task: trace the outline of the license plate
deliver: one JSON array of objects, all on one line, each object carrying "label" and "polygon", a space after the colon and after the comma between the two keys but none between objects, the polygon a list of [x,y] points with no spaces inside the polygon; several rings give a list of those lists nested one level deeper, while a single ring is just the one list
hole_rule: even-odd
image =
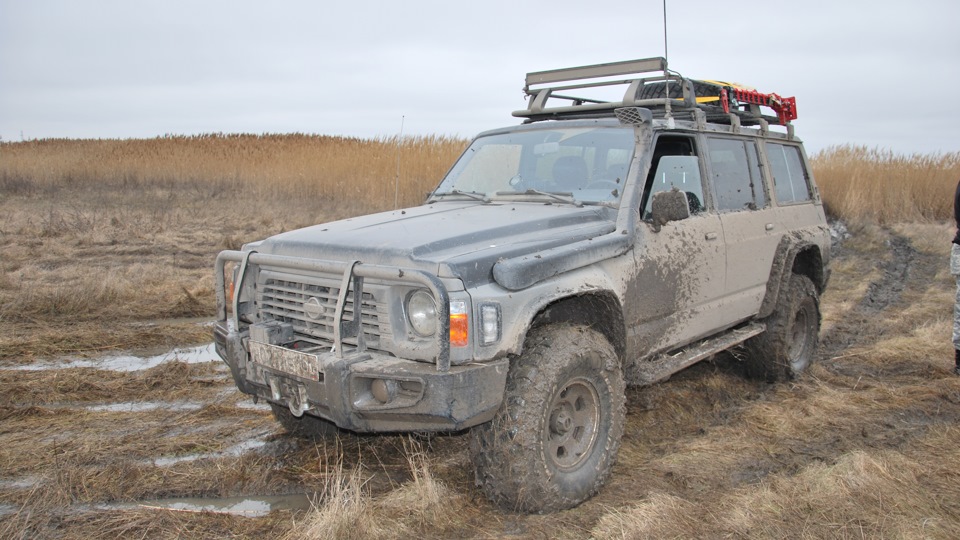
[{"label": "license plate", "polygon": [[249,344],[252,361],[261,366],[315,381],[319,381],[319,374],[321,370],[321,363],[318,355],[306,353],[277,346],[250,340]]}]

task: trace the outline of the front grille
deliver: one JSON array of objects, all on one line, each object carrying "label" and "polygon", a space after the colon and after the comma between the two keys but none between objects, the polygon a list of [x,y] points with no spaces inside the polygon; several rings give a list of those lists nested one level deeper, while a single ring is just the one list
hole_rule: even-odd
[{"label": "front grille", "polygon": [[[335,313],[340,290],[338,285],[324,285],[320,279],[316,284],[287,276],[283,278],[267,277],[259,289],[258,304],[261,320],[273,320],[292,324],[296,340],[310,343],[322,347],[333,346]],[[380,349],[381,337],[390,333],[389,320],[385,306],[380,304],[372,293],[364,291],[361,300],[361,312],[364,341],[367,348]],[[353,320],[355,310],[353,290],[349,290],[345,306],[344,321]],[[357,346],[357,338],[344,338],[344,344]]]}]

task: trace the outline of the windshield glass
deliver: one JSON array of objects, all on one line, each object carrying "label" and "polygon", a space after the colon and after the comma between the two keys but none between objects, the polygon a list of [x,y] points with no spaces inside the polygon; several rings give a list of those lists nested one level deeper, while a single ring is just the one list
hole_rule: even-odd
[{"label": "windshield glass", "polygon": [[634,141],[632,128],[606,127],[582,127],[536,130],[486,136],[475,140],[436,190],[434,195],[465,196],[472,194],[495,198],[530,196],[542,196],[546,193],[571,195],[576,200],[586,202],[611,202],[619,199],[633,154]]}]

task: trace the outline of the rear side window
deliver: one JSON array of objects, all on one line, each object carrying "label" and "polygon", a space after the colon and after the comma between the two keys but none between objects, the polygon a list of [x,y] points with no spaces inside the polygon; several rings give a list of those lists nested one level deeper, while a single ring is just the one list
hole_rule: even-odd
[{"label": "rear side window", "polygon": [[752,141],[711,137],[707,139],[708,144],[710,168],[713,182],[717,195],[717,206],[720,211],[754,210],[766,206],[766,197],[761,179],[756,146]]},{"label": "rear side window", "polygon": [[807,201],[811,199],[809,184],[800,152],[798,147],[767,142],[766,151],[775,188],[775,193],[778,203],[784,204]]}]

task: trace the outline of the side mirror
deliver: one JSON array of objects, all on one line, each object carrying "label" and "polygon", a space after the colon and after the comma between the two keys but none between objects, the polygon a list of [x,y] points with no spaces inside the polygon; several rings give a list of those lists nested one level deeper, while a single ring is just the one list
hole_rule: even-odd
[{"label": "side mirror", "polygon": [[681,191],[675,187],[668,191],[662,191],[654,194],[652,202],[651,212],[654,230],[655,232],[659,232],[662,226],[669,222],[683,220],[690,217],[690,212],[688,199],[685,192]]}]

